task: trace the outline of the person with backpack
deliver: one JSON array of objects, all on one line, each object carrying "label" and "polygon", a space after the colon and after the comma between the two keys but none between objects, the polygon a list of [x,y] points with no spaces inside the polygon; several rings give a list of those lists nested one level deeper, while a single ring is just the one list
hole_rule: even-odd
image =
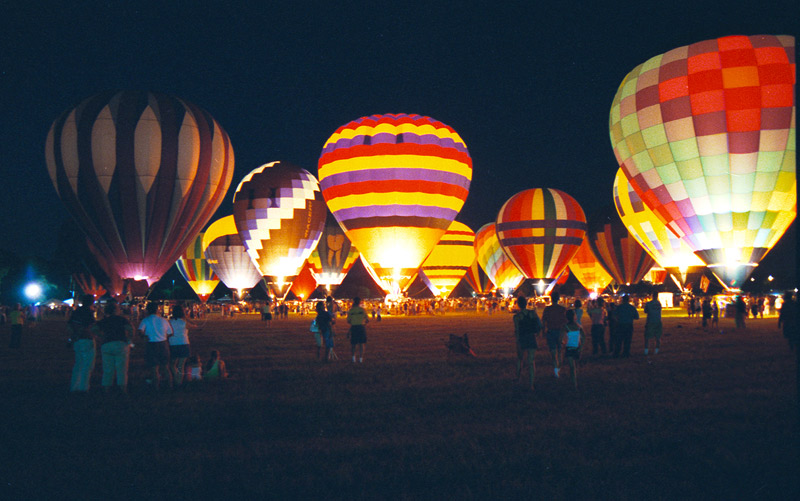
[{"label": "person with backpack", "polygon": [[541,330],[541,322],[535,309],[527,309],[528,300],[524,297],[519,297],[517,300],[518,311],[513,316],[517,354],[517,371],[516,380],[520,379],[525,356],[527,355],[529,367],[530,390],[534,390],[535,368],[535,351],[537,348],[537,342],[536,337]]}]

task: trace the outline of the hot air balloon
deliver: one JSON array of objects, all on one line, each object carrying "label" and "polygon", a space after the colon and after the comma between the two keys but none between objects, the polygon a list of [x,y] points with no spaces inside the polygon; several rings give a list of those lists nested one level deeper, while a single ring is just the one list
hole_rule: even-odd
[{"label": "hot air balloon", "polygon": [[302,268],[301,271],[292,283],[290,290],[296,297],[302,301],[307,300],[314,292],[317,288],[318,285],[314,277],[311,265],[307,262]]},{"label": "hot air balloon", "polygon": [[706,265],[692,251],[690,247],[673,233],[649,208],[641,199],[627,180],[622,169],[619,169],[614,180],[613,195],[616,209],[623,223],[629,232],[652,258],[673,277],[679,287],[684,288],[687,281],[692,282],[702,277]]},{"label": "hot air balloon", "polygon": [[115,274],[124,279],[146,279],[151,286],[169,269],[212,216],[223,199],[233,176],[234,156],[228,135],[207,112],[179,98],[144,92],[127,91],[99,94],[84,101],[55,120],[47,136],[45,152],[49,174],[57,192],[69,212],[82,228],[100,260],[109,263],[109,274]]},{"label": "hot air balloon", "polygon": [[204,304],[206,302],[220,281],[205,258],[202,247],[204,234],[201,232],[181,256],[175,264],[182,276]]},{"label": "hot air balloon", "polygon": [[464,278],[477,295],[484,295],[490,293],[494,286],[494,285],[479,263],[477,256],[468,269],[464,277]]},{"label": "hot air balloon", "polygon": [[74,281],[84,294],[91,294],[96,300],[100,297],[106,294],[107,290],[100,284],[96,280],[94,276],[90,275],[88,277],[83,274],[77,273],[72,275]]},{"label": "hot air balloon", "polygon": [[468,226],[457,221],[453,221],[445,234],[424,261],[420,270],[420,276],[435,296],[448,297],[453,290],[466,273],[470,266],[475,260],[475,252],[474,248],[475,234]]},{"label": "hot air balloon", "polygon": [[762,258],[781,237],[796,216],[796,189],[794,36],[757,35],[724,37],[677,48],[652,58],[637,67],[626,76],[613,99],[609,120],[611,142],[619,164],[636,191],[661,220],[693,250],[729,288],[739,288]]},{"label": "hot air balloon", "polygon": [[262,278],[260,271],[256,268],[251,258],[243,244],[236,228],[234,218],[230,215],[213,222],[204,233],[202,245],[205,258],[209,265],[225,286],[234,291],[241,297],[244,290],[255,287]]},{"label": "hot air balloon", "polygon": [[329,293],[341,283],[359,256],[359,252],[351,243],[332,214],[328,211],[322,235],[317,246],[311,254],[308,260],[310,271],[317,284],[324,286]]},{"label": "hot air balloon", "polygon": [[587,290],[596,294],[600,294],[612,281],[612,277],[603,267],[593,253],[587,239],[584,239],[576,253],[568,265],[570,270]]},{"label": "hot air balloon", "polygon": [[588,242],[594,255],[606,271],[611,275],[618,285],[629,285],[639,283],[653,266],[655,262],[628,231],[613,207],[608,206],[604,209],[595,212],[590,220],[587,235]]},{"label": "hot air balloon", "polygon": [[584,237],[586,230],[586,219],[582,208],[572,197],[562,191],[548,188],[537,188],[523,191],[513,196],[503,205],[498,214],[496,225],[498,240],[504,252],[525,277],[534,281],[541,292],[559,276],[577,251]]},{"label": "hot air balloon", "polygon": [[326,209],[316,178],[304,169],[285,162],[271,162],[255,169],[245,176],[236,189],[233,204],[233,216],[240,237],[255,264],[276,296],[283,298],[309,256],[318,243],[325,223]]},{"label": "hot air balloon", "polygon": [[478,262],[492,282],[507,294],[517,288],[525,278],[503,251],[498,240],[495,228],[495,223],[487,223],[476,232],[475,243],[475,250]]},{"label": "hot air balloon", "polygon": [[407,287],[422,262],[441,238],[464,204],[472,177],[472,162],[464,142],[452,128],[431,118],[418,115],[389,114],[363,117],[338,128],[325,144],[318,163],[321,189],[329,208],[350,239],[383,282],[382,288],[398,293]]}]

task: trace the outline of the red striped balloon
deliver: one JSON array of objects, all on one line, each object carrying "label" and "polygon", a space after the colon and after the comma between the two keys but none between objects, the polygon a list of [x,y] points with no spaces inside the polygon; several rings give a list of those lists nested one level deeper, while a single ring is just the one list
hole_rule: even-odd
[{"label": "red striped balloon", "polygon": [[499,243],[508,257],[527,278],[544,281],[547,285],[558,277],[578,250],[586,231],[586,221],[583,209],[571,196],[559,190],[547,188],[536,188],[523,191],[510,198],[502,207],[498,214],[496,226]]},{"label": "red striped balloon", "polygon": [[620,219],[614,207],[609,207],[602,211],[595,213],[589,226],[587,237],[593,253],[604,268],[613,278],[618,285],[629,285],[638,283],[655,264],[653,259],[630,233]]},{"label": "red striped balloon", "polygon": [[352,242],[384,283],[382,288],[399,292],[407,287],[422,262],[441,238],[464,204],[472,177],[472,162],[464,142],[452,128],[429,117],[403,114],[362,117],[339,128],[325,143],[318,164],[321,190],[329,208]]}]

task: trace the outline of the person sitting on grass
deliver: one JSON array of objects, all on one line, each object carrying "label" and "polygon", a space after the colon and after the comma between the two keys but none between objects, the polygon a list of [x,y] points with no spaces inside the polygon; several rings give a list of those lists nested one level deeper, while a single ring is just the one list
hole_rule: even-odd
[{"label": "person sitting on grass", "polygon": [[574,310],[568,310],[566,313],[567,322],[566,331],[564,335],[565,347],[565,351],[564,358],[568,361],[570,369],[570,376],[574,386],[577,390],[577,366],[580,356],[580,352],[585,334],[581,326],[576,321]]},{"label": "person sitting on grass", "polygon": [[221,358],[218,350],[211,350],[210,358],[206,364],[205,369],[205,374],[204,376],[205,380],[221,380],[227,378],[228,376],[225,363]]},{"label": "person sitting on grass", "polygon": [[202,380],[202,365],[200,360],[197,355],[193,355],[187,360],[186,369],[186,373],[188,381],[197,381]]}]

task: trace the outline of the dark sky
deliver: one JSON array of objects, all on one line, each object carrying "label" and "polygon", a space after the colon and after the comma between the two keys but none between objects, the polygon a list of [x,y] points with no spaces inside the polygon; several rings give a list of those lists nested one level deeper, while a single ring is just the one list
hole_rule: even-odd
[{"label": "dark sky", "polygon": [[237,159],[232,187],[215,218],[230,214],[233,192],[241,177],[257,166],[273,160],[291,161],[315,173],[321,146],[337,127],[364,115],[384,113],[416,113],[431,116],[453,127],[467,143],[475,168],[468,200],[457,219],[476,229],[494,218],[501,205],[519,190],[552,186],[573,195],[588,213],[611,202],[611,188],[617,166],[608,137],[608,110],[619,83],[631,69],[653,56],[681,45],[732,34],[797,34],[797,1],[731,2],[703,1],[679,2],[605,2],[590,8],[583,2],[552,2],[546,9],[533,5],[540,2],[501,2],[481,10],[463,8],[460,2],[387,3],[331,2],[324,8],[321,2],[283,2],[286,7],[265,7],[273,2],[245,2],[238,8],[234,2],[160,2],[148,7],[134,1],[82,2],[17,2],[0,7],[0,87],[4,97],[0,111],[0,249],[50,258],[53,239],[66,215],[47,174],[43,152],[46,134],[55,117],[102,89],[138,89],[178,95],[208,110],[230,134]]}]

